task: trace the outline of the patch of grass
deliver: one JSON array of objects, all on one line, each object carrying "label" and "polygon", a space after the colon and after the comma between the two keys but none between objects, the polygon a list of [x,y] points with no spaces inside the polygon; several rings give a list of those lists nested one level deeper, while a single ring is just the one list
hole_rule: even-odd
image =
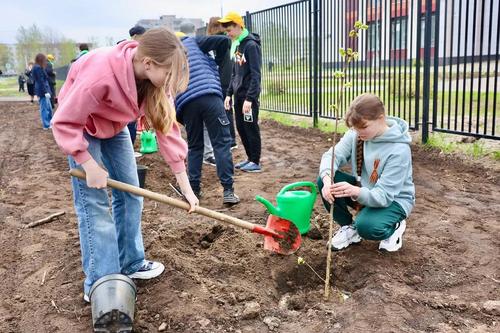
[{"label": "patch of grass", "polygon": [[473,142],[475,143],[468,144],[463,147],[465,153],[475,159],[481,158],[482,157],[486,155],[486,151],[483,143],[481,142]]},{"label": "patch of grass", "polygon": [[496,161],[500,161],[500,151],[496,150],[491,153],[491,154],[494,160]]},{"label": "patch of grass", "polygon": [[[299,116],[269,111],[261,110],[258,116],[264,119],[270,119],[280,123],[287,126],[297,126],[303,128],[313,128],[313,119],[308,117]],[[333,133],[335,126],[335,120],[319,119],[318,129],[325,133]],[[348,129],[344,122],[340,119],[338,126],[338,133],[341,134],[345,133]]]},{"label": "patch of grass", "polygon": [[445,135],[441,133],[433,133],[433,134],[429,136],[427,143],[425,143],[426,146],[436,148],[445,153],[451,153],[457,150],[457,143],[453,142],[447,141]]},{"label": "patch of grass", "polygon": [[463,154],[475,160],[487,157],[495,161],[500,161],[500,150],[497,149],[498,145],[494,142],[480,140],[472,142],[465,142],[457,141],[458,137],[455,135],[443,133],[434,133],[429,136],[426,146],[435,148],[447,154],[456,153]]},{"label": "patch of grass", "polygon": [[19,87],[17,79],[17,76],[13,77],[1,77],[0,80],[0,96],[3,97],[14,97],[23,96],[27,95],[27,88],[25,83],[25,93],[21,92],[18,91]]}]

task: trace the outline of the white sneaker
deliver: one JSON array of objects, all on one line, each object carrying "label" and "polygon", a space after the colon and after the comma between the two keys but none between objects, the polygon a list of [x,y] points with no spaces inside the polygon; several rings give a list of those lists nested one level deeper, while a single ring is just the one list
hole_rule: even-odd
[{"label": "white sneaker", "polygon": [[392,235],[388,238],[380,242],[379,246],[379,250],[382,250],[390,252],[394,252],[399,250],[402,246],[402,237],[404,232],[406,228],[406,221],[402,220]]},{"label": "white sneaker", "polygon": [[328,244],[330,245],[332,250],[336,251],[341,250],[347,247],[351,244],[361,242],[362,238],[358,234],[357,230],[350,225],[344,225],[346,226],[341,226],[339,230],[337,231]]},{"label": "white sneaker", "polygon": [[130,278],[141,279],[151,279],[156,277],[160,275],[164,270],[164,265],[158,262],[153,261],[145,260],[143,266],[136,272],[127,276]]}]

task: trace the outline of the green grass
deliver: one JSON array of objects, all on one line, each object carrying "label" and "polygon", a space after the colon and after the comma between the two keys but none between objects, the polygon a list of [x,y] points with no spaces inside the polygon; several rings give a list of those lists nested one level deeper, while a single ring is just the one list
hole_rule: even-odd
[{"label": "green grass", "polygon": [[500,161],[500,150],[495,150],[497,151],[494,151],[491,153],[492,157],[495,161]]},{"label": "green grass", "polygon": [[19,87],[17,79],[17,76],[13,77],[1,77],[0,80],[0,97],[14,97],[27,96],[27,88],[25,83],[25,93],[21,92],[18,91]]},{"label": "green grass", "polygon": [[500,150],[497,149],[499,145],[492,145],[488,148],[483,141],[476,141],[471,143],[467,143],[456,141],[458,136],[444,133],[432,133],[429,137],[425,146],[438,149],[446,154],[456,153],[460,153],[477,160],[486,157],[488,157],[496,161],[500,161]]},{"label": "green grass", "polygon": [[[281,113],[266,111],[262,109],[259,113],[259,117],[262,119],[270,119],[280,123],[287,126],[295,126],[303,128],[313,128],[313,119],[309,117],[298,116]],[[333,133],[335,128],[335,121],[333,120],[319,119],[318,129],[326,133]],[[340,134],[342,134],[346,132],[348,128],[343,121],[339,121],[337,132]]]}]

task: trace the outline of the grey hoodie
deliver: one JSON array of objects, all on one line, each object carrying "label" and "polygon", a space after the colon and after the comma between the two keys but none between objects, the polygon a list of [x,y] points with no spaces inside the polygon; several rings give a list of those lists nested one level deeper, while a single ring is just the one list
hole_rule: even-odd
[{"label": "grey hoodie", "polygon": [[[361,177],[361,191],[357,201],[366,207],[387,207],[394,201],[401,205],[408,217],[415,203],[415,189],[412,176],[412,161],[410,145],[411,138],[408,132],[408,125],[404,120],[394,117],[387,117],[386,122],[389,127],[385,133],[368,141],[364,142],[364,160]],[[357,133],[350,128],[335,147],[334,171],[351,162],[353,176],[358,179],[356,168],[356,155]],[[320,178],[331,174],[331,168],[332,148],[323,154],[320,166]],[[380,161],[377,169],[378,179],[375,183],[370,183],[370,176],[373,172],[376,159]]]}]

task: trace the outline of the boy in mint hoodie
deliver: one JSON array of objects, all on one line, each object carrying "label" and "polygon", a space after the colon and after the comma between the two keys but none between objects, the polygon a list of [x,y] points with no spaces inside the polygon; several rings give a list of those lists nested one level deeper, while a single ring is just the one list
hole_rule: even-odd
[{"label": "boy in mint hoodie", "polygon": [[[318,184],[325,207],[330,212],[330,204],[334,204],[333,219],[341,226],[329,242],[332,250],[341,250],[364,239],[381,241],[378,249],[393,252],[399,250],[402,245],[402,237],[406,227],[406,221],[415,203],[415,190],[412,177],[412,162],[410,146],[411,138],[408,132],[408,125],[403,119],[386,116],[383,102],[374,94],[362,94],[353,100],[346,116],[346,123],[349,129],[335,147],[334,154],[334,183],[331,182],[331,174],[332,148],[324,153],[321,162]],[[351,175],[338,169],[351,163]],[[354,219],[347,206],[355,208],[358,212]]]}]

